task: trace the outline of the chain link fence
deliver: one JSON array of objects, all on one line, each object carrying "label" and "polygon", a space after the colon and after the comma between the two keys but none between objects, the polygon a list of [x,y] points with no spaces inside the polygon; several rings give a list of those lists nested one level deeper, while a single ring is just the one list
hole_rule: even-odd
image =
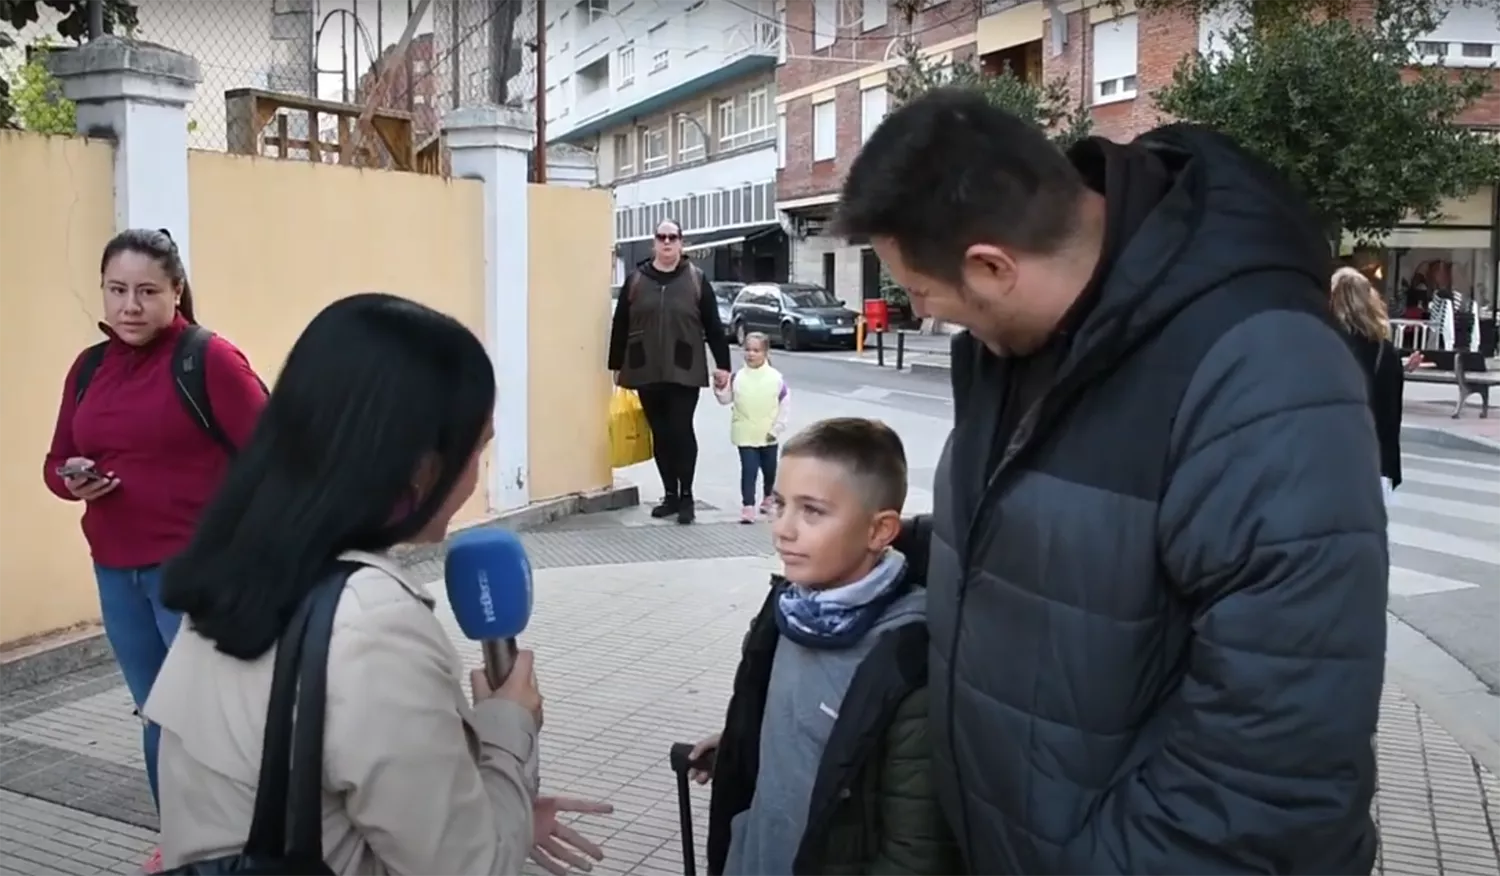
[{"label": "chain link fence", "polygon": [[[225,93],[243,88],[410,113],[414,147],[435,144],[444,113],[467,105],[500,104],[521,109],[536,118],[538,0],[431,0],[404,55],[395,49],[415,4],[395,0],[217,0],[134,0],[135,22],[112,30],[188,53],[199,61],[203,76],[188,110],[189,147],[220,152],[244,140],[226,111]],[[74,110],[42,62],[46,52],[77,44],[59,32],[61,14],[38,2],[40,19],[18,28],[0,21],[0,125],[56,134],[74,133]],[[287,111],[286,135],[291,142],[335,144],[348,133],[334,114],[319,114],[320,131],[310,131],[306,112]],[[338,160],[337,149],[321,149],[320,160]],[[285,156],[309,158],[306,145]]]}]

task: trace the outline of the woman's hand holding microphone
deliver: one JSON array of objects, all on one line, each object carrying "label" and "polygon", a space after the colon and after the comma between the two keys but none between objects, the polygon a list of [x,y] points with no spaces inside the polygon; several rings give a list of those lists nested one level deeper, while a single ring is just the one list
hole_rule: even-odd
[{"label": "woman's hand holding microphone", "polygon": [[500,687],[491,689],[484,668],[472,670],[470,674],[471,690],[475,705],[484,699],[495,698],[509,701],[521,706],[534,716],[539,729],[543,722],[543,700],[537,685],[534,666],[534,651],[524,649],[517,651],[514,664],[504,683]]}]

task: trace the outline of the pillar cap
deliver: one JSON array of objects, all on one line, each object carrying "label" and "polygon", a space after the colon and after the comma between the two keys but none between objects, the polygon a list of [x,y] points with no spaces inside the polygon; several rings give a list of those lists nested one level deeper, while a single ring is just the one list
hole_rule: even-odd
[{"label": "pillar cap", "polygon": [[443,117],[442,126],[450,149],[498,148],[529,152],[535,145],[535,125],[530,112],[514,107],[486,105],[459,108],[448,113]]},{"label": "pillar cap", "polygon": [[201,66],[195,58],[166,46],[108,35],[79,47],[48,52],[46,60],[48,69],[61,83],[66,97],[76,103],[98,102],[121,99],[133,99],[184,106],[193,99],[196,85],[202,80]]}]

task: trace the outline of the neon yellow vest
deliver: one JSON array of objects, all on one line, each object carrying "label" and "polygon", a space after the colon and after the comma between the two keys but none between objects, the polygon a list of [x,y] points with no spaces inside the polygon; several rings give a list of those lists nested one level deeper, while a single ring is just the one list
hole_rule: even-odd
[{"label": "neon yellow vest", "polygon": [[774,442],[768,437],[778,415],[783,379],[781,373],[766,363],[758,368],[744,367],[734,374],[731,430],[731,440],[737,446],[763,446]]}]

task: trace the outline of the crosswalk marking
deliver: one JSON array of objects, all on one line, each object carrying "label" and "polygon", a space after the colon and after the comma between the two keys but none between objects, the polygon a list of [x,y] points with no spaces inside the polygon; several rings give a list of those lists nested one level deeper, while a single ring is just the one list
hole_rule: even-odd
[{"label": "crosswalk marking", "polygon": [[1391,522],[1387,527],[1390,543],[1423,548],[1480,562],[1500,565],[1500,548],[1437,530],[1407,524]]},{"label": "crosswalk marking", "polygon": [[1434,498],[1398,488],[1392,502],[1392,516],[1399,512],[1416,512],[1468,519],[1483,523],[1500,526],[1500,506],[1486,506],[1446,499]]},{"label": "crosswalk marking", "polygon": [[1461,581],[1393,566],[1389,578],[1389,595],[1408,597],[1472,589],[1478,586],[1470,582]]},{"label": "crosswalk marking", "polygon": [[1429,485],[1450,487],[1490,493],[1500,497],[1500,478],[1484,477],[1478,471],[1474,477],[1464,477],[1421,470],[1406,472],[1403,467],[1404,480],[1416,480]]},{"label": "crosswalk marking", "polygon": [[[1388,534],[1393,554],[1400,553],[1407,565],[1426,565],[1426,569],[1392,565],[1389,590],[1392,597],[1414,597],[1478,589],[1482,585],[1470,579],[1484,580],[1485,575],[1475,575],[1475,563],[1495,569],[1488,586],[1500,588],[1500,463],[1477,462],[1416,453],[1404,453],[1404,482],[1392,498]],[[1421,486],[1461,488],[1481,495],[1471,502],[1422,495],[1411,488]],[[1433,558],[1434,553],[1451,558],[1452,565],[1465,571],[1455,573]],[[1484,537],[1487,528],[1493,531],[1493,537]],[[1421,550],[1398,552],[1397,547]]]},{"label": "crosswalk marking", "polygon": [[1500,470],[1494,463],[1478,462],[1410,452],[1406,452],[1402,454],[1404,460],[1419,466],[1423,463],[1439,463],[1445,466],[1474,469],[1487,474],[1493,479],[1500,480]]}]

